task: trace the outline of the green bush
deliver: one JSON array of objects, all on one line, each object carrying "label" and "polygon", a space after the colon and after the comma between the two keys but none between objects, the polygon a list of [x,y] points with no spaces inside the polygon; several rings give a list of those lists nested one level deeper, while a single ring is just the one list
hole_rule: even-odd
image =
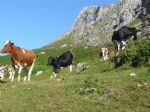
[{"label": "green bush", "polygon": [[148,64],[149,66],[150,50],[150,41],[148,40],[144,40],[146,41],[141,41],[133,42],[135,41],[130,41],[124,50],[120,52],[118,56],[115,58],[115,62],[117,63],[115,63],[116,67],[120,66],[126,63],[127,63],[133,67],[138,67],[142,65]]}]

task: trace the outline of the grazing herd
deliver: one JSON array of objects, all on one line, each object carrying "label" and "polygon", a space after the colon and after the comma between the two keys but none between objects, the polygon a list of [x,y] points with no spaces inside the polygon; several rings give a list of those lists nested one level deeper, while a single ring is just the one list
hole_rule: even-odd
[{"label": "grazing herd", "polygon": [[[13,82],[16,69],[20,69],[18,71],[18,81],[20,81],[20,75],[22,70],[23,70],[27,71],[29,68],[28,76],[28,80],[26,74],[24,77],[24,81],[30,81],[32,72],[34,65],[34,64],[36,60],[36,54],[32,51],[27,50],[14,45],[15,44],[10,41],[9,40],[5,42],[3,47],[0,53],[8,53],[11,55],[12,67],[8,67],[8,71],[10,76],[9,75],[9,79]],[[138,30],[136,28],[132,28],[125,26],[122,27],[113,33],[112,38],[112,42],[117,46],[117,50],[118,52],[121,50],[125,49],[125,45],[127,45],[127,43],[132,36],[134,40],[137,40],[137,34]],[[53,66],[53,72],[50,78],[55,78],[60,70],[64,67],[70,67],[70,73],[72,72],[72,68],[73,54],[69,51],[68,51],[57,57],[49,57],[48,60],[48,66]],[[107,48],[101,48],[101,52],[100,50],[99,55],[101,58],[101,60],[108,60],[109,58],[109,52]],[[7,68],[2,66],[0,68],[0,80],[1,82],[4,78],[5,72],[4,68]]]}]

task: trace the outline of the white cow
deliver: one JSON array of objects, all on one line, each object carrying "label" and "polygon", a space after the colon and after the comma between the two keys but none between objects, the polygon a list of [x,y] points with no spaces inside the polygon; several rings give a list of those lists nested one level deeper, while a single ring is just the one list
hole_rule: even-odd
[{"label": "white cow", "polygon": [[9,74],[9,80],[13,81],[14,79],[15,71],[13,67],[12,66],[8,66],[7,70]]},{"label": "white cow", "polygon": [[0,81],[3,81],[4,79],[4,74],[5,76],[4,70],[2,65],[0,68]]},{"label": "white cow", "polygon": [[10,65],[4,65],[6,66],[3,65],[1,66],[0,67],[0,80],[3,81],[4,79],[5,74],[9,73],[9,78],[12,82],[15,74],[15,71],[13,67]]}]

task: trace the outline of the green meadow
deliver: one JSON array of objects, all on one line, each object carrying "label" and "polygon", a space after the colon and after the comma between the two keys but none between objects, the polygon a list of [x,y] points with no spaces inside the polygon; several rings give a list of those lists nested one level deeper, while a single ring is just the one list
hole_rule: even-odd
[{"label": "green meadow", "polygon": [[[37,59],[33,71],[30,82],[23,82],[23,71],[20,83],[17,80],[17,74],[16,74],[14,82],[10,82],[8,79],[8,74],[5,78],[5,81],[0,83],[0,112],[150,112],[150,70],[149,66],[143,66],[134,68],[129,66],[124,65],[115,69],[113,61],[101,61],[98,54],[100,47],[92,47],[86,48],[82,47],[72,48],[71,50],[74,56],[73,65],[73,72],[71,75],[69,72],[69,68],[63,68],[58,74],[56,79],[50,80],[50,75],[52,74],[53,68],[47,66],[47,58],[50,56],[57,56],[70,49],[68,47],[60,49],[55,43],[56,47],[53,48],[49,46],[34,50],[37,55]],[[10,56],[1,56],[0,60],[2,64],[11,64]],[[85,62],[85,68],[80,72],[76,72],[76,65],[81,62]],[[82,92],[81,89],[83,88],[87,88],[89,89],[94,88],[94,90],[89,92]],[[37,71],[43,71],[43,74],[38,76],[35,75]],[[132,77],[128,75],[135,72],[136,76]],[[39,52],[44,52],[47,54],[42,54]],[[112,95],[107,96],[109,92]],[[111,48],[113,46],[108,46]]]}]

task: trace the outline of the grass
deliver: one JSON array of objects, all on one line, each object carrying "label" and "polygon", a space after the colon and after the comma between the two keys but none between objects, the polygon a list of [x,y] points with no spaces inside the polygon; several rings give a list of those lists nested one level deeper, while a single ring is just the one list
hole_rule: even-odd
[{"label": "grass", "polygon": [[[73,66],[74,64],[73,70],[74,72],[70,75],[68,75],[69,71],[69,68],[65,68],[60,71],[57,78],[62,78],[64,79],[59,81],[55,79],[50,81],[49,77],[52,72],[52,68],[47,67],[47,60],[48,56],[56,56],[70,49],[69,47],[62,49],[52,49],[44,48],[35,50],[38,56],[33,73],[31,77],[31,82],[24,82],[22,81],[18,83],[16,77],[14,82],[10,82],[7,78],[4,83],[0,83],[0,112],[149,112],[150,108],[150,75],[150,71],[149,67],[131,68],[132,67],[114,69],[109,61],[100,61],[98,54],[99,48],[89,48],[85,49],[80,47],[72,50],[74,57]],[[88,94],[80,94],[79,89],[85,86],[96,88],[95,92]],[[88,67],[83,71],[79,73],[75,72],[76,65],[80,62],[85,62]],[[101,96],[105,95],[109,91],[114,92],[113,96],[105,100],[100,100]],[[43,75],[37,76],[33,75],[40,70],[44,71]],[[129,74],[133,72],[137,75],[134,77],[130,77]],[[44,56],[39,53],[44,50],[46,53]],[[1,57],[0,60],[5,59],[9,59],[9,57]],[[8,61],[1,62],[4,64],[8,63]]]}]

